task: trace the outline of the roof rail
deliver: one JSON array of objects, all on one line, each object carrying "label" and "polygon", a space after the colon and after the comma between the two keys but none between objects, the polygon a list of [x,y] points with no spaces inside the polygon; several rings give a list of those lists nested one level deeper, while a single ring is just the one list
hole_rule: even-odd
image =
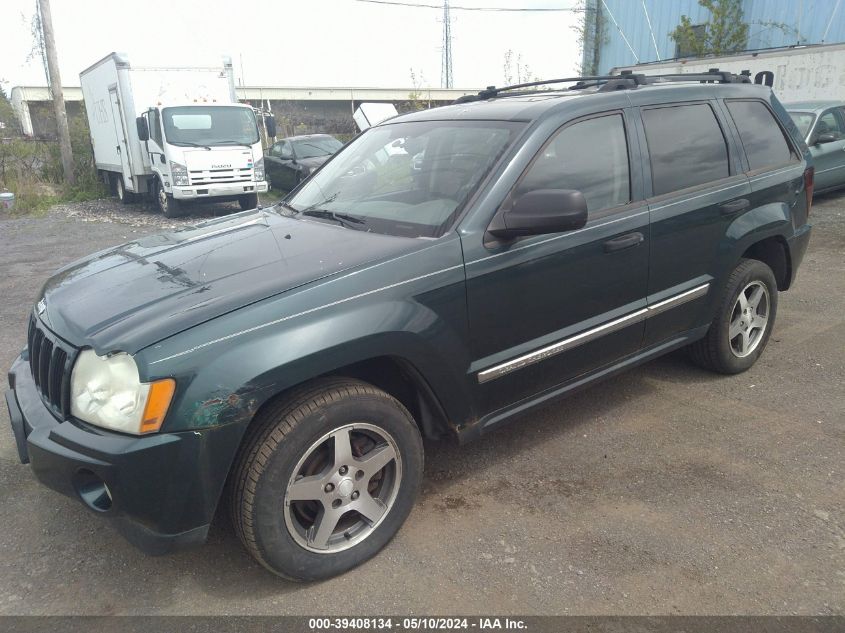
[{"label": "roof rail", "polygon": [[623,69],[618,75],[601,75],[572,77],[529,82],[502,87],[490,86],[474,95],[465,95],[457,99],[454,103],[463,103],[491,99],[500,96],[516,96],[541,93],[549,90],[525,90],[527,89],[563,83],[573,83],[566,90],[579,90],[597,86],[599,92],[628,89],[635,89],[642,86],[674,82],[725,83],[751,83],[750,71],[744,69],[739,75],[713,68],[704,73],[683,73],[652,75],[647,75]]}]

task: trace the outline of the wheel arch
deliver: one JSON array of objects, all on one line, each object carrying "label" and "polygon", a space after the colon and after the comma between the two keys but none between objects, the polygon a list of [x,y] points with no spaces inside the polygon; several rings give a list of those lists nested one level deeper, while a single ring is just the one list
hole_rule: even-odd
[{"label": "wheel arch", "polygon": [[748,246],[742,254],[742,258],[758,260],[770,267],[774,273],[779,291],[784,291],[789,289],[793,277],[790,251],[787,240],[782,235],[776,235],[759,240]]},{"label": "wheel arch", "polygon": [[726,276],[743,258],[759,260],[769,266],[773,271],[780,291],[788,290],[792,279],[792,264],[789,245],[787,237],[793,233],[791,214],[788,205],[780,203],[761,205],[740,216],[732,222],[727,231],[727,237],[732,245],[731,250],[733,257],[728,269],[724,271]]}]

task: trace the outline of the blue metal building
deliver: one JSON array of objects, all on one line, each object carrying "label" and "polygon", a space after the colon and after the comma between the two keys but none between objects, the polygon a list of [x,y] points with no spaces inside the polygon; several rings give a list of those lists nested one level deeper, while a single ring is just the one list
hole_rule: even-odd
[{"label": "blue metal building", "polygon": [[[586,0],[586,30],[583,67],[590,70],[595,63],[595,70],[604,73],[614,67],[675,58],[679,52],[669,34],[679,25],[682,14],[689,16],[693,25],[707,23],[710,13],[694,0]],[[845,42],[845,0],[742,0],[744,19],[749,25],[747,49],[752,50],[803,44],[828,44]],[[596,33],[597,23],[602,33]]]}]

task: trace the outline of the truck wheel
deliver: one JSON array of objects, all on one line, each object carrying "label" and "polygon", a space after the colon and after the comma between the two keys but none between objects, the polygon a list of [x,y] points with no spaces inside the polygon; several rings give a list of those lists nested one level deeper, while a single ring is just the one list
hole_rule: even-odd
[{"label": "truck wheel", "polygon": [[411,415],[395,398],[365,382],[343,378],[329,378],[312,383],[262,411],[254,422],[254,432],[247,439],[231,473],[229,501],[234,527],[249,553],[269,571],[288,579],[302,581],[324,579],[347,571],[372,557],[390,541],[410,513],[422,480],[423,450],[420,434]]},{"label": "truck wheel", "polygon": [[759,260],[744,259],[732,272],[727,283],[716,315],[705,337],[690,346],[690,354],[696,364],[720,373],[735,374],[749,369],[761,355],[769,339],[776,317],[778,298],[777,284],[771,268]]},{"label": "truck wheel", "polygon": [[155,190],[156,201],[159,209],[164,216],[170,218],[174,218],[182,216],[184,212],[182,204],[167,193],[163,188],[160,181],[156,179]]},{"label": "truck wheel", "polygon": [[243,210],[248,210],[257,208],[258,204],[258,195],[256,193],[239,196],[238,200],[240,208]]},{"label": "truck wheel", "polygon": [[122,175],[114,175],[115,181],[115,190],[118,200],[125,205],[134,202],[134,195],[126,190],[124,180]]}]

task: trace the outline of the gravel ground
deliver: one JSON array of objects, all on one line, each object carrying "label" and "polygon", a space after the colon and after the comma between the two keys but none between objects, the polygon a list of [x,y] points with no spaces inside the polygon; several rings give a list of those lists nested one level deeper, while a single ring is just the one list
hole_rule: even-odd
[{"label": "gravel ground", "polygon": [[[249,558],[225,523],[214,527],[207,546],[159,558],[145,557],[79,504],[43,488],[18,461],[5,409],[0,412],[0,614],[460,614],[496,612],[502,614],[844,614],[845,606],[845,196],[818,198],[813,211],[814,235],[795,288],[781,297],[777,325],[766,353],[751,371],[736,377],[720,377],[692,367],[681,354],[670,355],[541,410],[464,448],[445,443],[427,444],[425,489],[409,520],[387,549],[366,565],[336,579],[308,585],[289,584],[270,575]],[[57,266],[95,250],[197,218],[168,220],[140,206],[120,207],[111,200],[60,206],[41,218],[0,218],[0,366],[8,368],[25,340],[25,318],[44,280]],[[204,217],[227,212],[231,205],[196,210]]]},{"label": "gravel ground", "polygon": [[[237,202],[186,205],[187,215],[179,218],[166,218],[158,210],[154,203],[146,201],[125,205],[120,204],[114,199],[101,199],[82,202],[56,205],[50,211],[51,215],[61,215],[83,222],[112,223],[142,228],[169,229],[187,226],[216,217],[241,211]],[[278,198],[272,194],[260,197],[260,204],[267,206],[274,203]]]}]

